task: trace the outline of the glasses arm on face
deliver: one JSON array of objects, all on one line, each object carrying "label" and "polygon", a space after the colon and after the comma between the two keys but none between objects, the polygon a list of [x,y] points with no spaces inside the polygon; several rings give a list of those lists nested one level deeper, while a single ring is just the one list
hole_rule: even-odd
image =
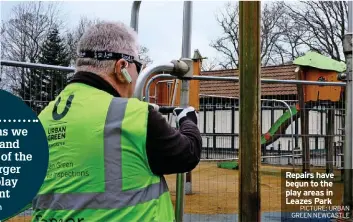
[{"label": "glasses arm on face", "polygon": [[138,61],[134,60],[134,63],[136,67],[138,74],[142,71],[142,69],[146,67],[146,65]]}]

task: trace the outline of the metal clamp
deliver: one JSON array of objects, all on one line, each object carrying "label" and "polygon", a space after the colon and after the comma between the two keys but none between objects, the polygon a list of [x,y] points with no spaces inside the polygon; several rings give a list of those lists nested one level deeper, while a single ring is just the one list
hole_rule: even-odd
[{"label": "metal clamp", "polygon": [[178,77],[182,77],[186,75],[192,67],[192,66],[189,65],[187,60],[172,60],[171,63],[175,66],[170,74]]},{"label": "metal clamp", "polygon": [[187,72],[185,73],[183,77],[193,77],[193,60],[188,58],[182,58],[181,61],[185,62],[189,68]]},{"label": "metal clamp", "polygon": [[339,73],[337,76],[337,80],[342,81],[346,81],[347,79],[347,74],[345,73]]}]

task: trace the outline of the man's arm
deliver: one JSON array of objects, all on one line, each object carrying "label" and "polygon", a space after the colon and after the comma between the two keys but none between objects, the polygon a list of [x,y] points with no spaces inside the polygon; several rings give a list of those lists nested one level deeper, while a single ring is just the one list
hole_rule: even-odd
[{"label": "man's arm", "polygon": [[180,173],[188,172],[196,167],[200,160],[202,141],[200,133],[197,126],[193,121],[186,119],[180,123],[179,130],[174,129],[168,124],[166,120],[161,114],[150,107],[149,112],[147,130],[146,150],[150,167],[153,173],[157,175]]}]

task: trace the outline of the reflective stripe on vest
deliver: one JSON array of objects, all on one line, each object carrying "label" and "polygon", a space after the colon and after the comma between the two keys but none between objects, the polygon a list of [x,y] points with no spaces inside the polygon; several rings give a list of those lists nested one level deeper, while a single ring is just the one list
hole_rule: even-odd
[{"label": "reflective stripe on vest", "polygon": [[[67,193],[61,194],[57,193],[53,194],[42,194],[37,196],[33,202],[33,208],[39,210],[49,209],[58,210],[100,209],[117,209],[132,206],[152,200],[157,199],[164,193],[168,191],[167,185],[165,179],[161,176],[160,183],[152,184],[144,188],[124,191],[122,188],[122,173],[121,160],[122,156],[121,139],[121,128],[128,100],[129,99],[117,98],[113,98],[109,106],[109,108],[104,129],[104,146],[105,180],[105,193]],[[112,198],[113,195],[117,198]]]}]

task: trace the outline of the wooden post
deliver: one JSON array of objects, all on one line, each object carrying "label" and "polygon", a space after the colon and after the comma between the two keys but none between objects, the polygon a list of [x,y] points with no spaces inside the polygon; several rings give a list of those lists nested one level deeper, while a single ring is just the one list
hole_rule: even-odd
[{"label": "wooden post", "polygon": [[335,121],[334,114],[334,110],[331,108],[329,108],[328,111],[327,116],[326,135],[325,140],[326,158],[326,172],[329,173],[333,173],[333,149],[334,143],[333,144],[334,125],[334,119]]},{"label": "wooden post", "polygon": [[[307,107],[306,106],[304,92],[306,90],[304,90],[306,86],[302,85],[297,85],[298,92],[298,96],[300,111],[300,123],[301,127],[302,143],[302,171],[303,173],[308,172],[310,172],[310,156],[309,135],[309,111]],[[297,78],[301,80],[305,79],[305,70],[300,70],[300,71]]]},{"label": "wooden post", "polygon": [[303,151],[302,160],[303,165],[302,172],[305,173],[305,172],[309,173],[310,171],[310,155],[309,136],[309,117],[309,111],[306,109],[301,110],[302,114],[301,115],[301,125],[302,143],[302,147]]},{"label": "wooden post", "polygon": [[245,222],[261,220],[260,209],[260,167],[261,149],[260,138],[261,134],[260,125],[260,111],[261,107],[260,100],[260,92],[261,87],[260,80],[261,61],[260,54],[260,25],[261,1],[239,1],[239,33],[240,41],[239,48],[240,54],[239,59],[240,81],[240,156],[239,207],[239,221]]}]

